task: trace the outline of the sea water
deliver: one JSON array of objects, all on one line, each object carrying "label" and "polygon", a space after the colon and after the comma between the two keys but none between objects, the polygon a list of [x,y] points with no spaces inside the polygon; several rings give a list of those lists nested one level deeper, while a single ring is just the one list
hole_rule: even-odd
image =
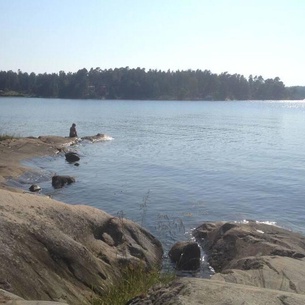
[{"label": "sea water", "polygon": [[[81,157],[78,167],[66,162],[64,156],[38,158],[25,162],[39,171],[39,175],[27,174],[16,183],[25,190],[34,182],[43,187],[42,193],[67,203],[91,205],[114,215],[126,217],[139,223],[161,240],[166,251],[176,241],[190,238],[190,230],[206,221],[243,221],[248,219],[272,223],[288,229],[305,233],[305,215],[304,210],[305,186],[305,101],[223,101],[218,102],[200,101],[127,101],[0,98],[0,133],[9,133],[19,136],[58,135],[67,137],[70,125],[75,122],[79,137],[101,133],[111,136],[108,141],[93,143],[85,141],[70,149],[77,151]],[[55,173],[61,175],[73,175],[77,182],[56,191],[51,187],[51,178]]]}]

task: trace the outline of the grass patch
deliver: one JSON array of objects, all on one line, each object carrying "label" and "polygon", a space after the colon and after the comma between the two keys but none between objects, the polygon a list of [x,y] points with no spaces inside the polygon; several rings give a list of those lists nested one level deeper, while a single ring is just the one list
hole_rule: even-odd
[{"label": "grass patch", "polygon": [[117,283],[109,288],[104,295],[97,299],[93,300],[92,305],[124,305],[131,299],[137,296],[147,294],[148,290],[153,286],[157,284],[163,284],[165,285],[171,282],[175,278],[174,274],[166,273],[161,273],[160,270],[156,269],[148,271],[138,266],[136,267],[129,267],[123,270],[121,280]]},{"label": "grass patch", "polygon": [[0,141],[7,140],[8,139],[12,139],[17,138],[15,136],[6,134],[0,134]]}]

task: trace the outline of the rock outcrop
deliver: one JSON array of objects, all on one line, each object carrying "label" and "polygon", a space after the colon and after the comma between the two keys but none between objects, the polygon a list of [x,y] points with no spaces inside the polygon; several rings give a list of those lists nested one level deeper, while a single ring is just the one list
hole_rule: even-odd
[{"label": "rock outcrop", "polygon": [[134,223],[125,219],[114,217],[100,210],[86,206],[75,206],[62,203],[43,196],[29,193],[24,194],[12,192],[0,189],[0,271],[1,277],[0,288],[29,300],[49,300],[65,302],[72,304],[90,304],[91,300],[103,292],[120,278],[122,269],[131,264],[140,264],[146,268],[151,268],[161,263],[163,251],[160,242],[149,233]]},{"label": "rock outcrop", "polygon": [[299,234],[270,225],[253,222],[243,224],[219,222],[215,223],[205,223],[192,233],[201,243],[207,254],[207,258],[212,267],[217,271],[210,279],[186,278],[179,278],[166,286],[155,286],[146,295],[133,298],[127,305],[151,305],[155,304],[170,305],[193,305],[202,304],[217,305],[221,304],[240,305],[245,304],[254,305],[305,305],[305,237]]},{"label": "rock outcrop", "polygon": [[194,236],[199,240],[201,240],[208,257],[208,261],[217,273],[211,279],[222,281],[248,285],[296,293],[305,294],[305,237],[297,233],[286,230],[278,227],[251,221],[247,223],[206,223],[199,227],[194,232]]}]

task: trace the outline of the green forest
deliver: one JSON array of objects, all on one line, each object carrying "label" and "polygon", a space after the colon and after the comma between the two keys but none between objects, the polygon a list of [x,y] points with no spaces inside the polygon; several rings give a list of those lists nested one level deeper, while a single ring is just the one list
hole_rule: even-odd
[{"label": "green forest", "polygon": [[0,96],[18,96],[75,99],[121,99],[144,100],[210,100],[214,101],[221,100],[262,100],[305,99],[305,87],[298,86],[292,87],[286,87],[279,77],[265,79],[261,76],[251,76],[247,78],[239,74],[230,74],[226,72],[219,74],[215,74],[208,70],[165,71],[157,70],[147,70],[140,68],[132,69],[127,67],[103,70],[98,68],[88,70],[84,68],[74,73],[61,71],[59,73],[43,74],[30,73],[19,71],[0,71]]}]

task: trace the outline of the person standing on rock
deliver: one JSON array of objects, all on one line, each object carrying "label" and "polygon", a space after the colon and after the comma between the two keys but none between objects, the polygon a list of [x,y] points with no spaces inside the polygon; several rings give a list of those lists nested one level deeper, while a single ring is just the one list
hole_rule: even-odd
[{"label": "person standing on rock", "polygon": [[74,122],[70,128],[70,132],[69,137],[78,137],[76,129],[76,125]]}]

